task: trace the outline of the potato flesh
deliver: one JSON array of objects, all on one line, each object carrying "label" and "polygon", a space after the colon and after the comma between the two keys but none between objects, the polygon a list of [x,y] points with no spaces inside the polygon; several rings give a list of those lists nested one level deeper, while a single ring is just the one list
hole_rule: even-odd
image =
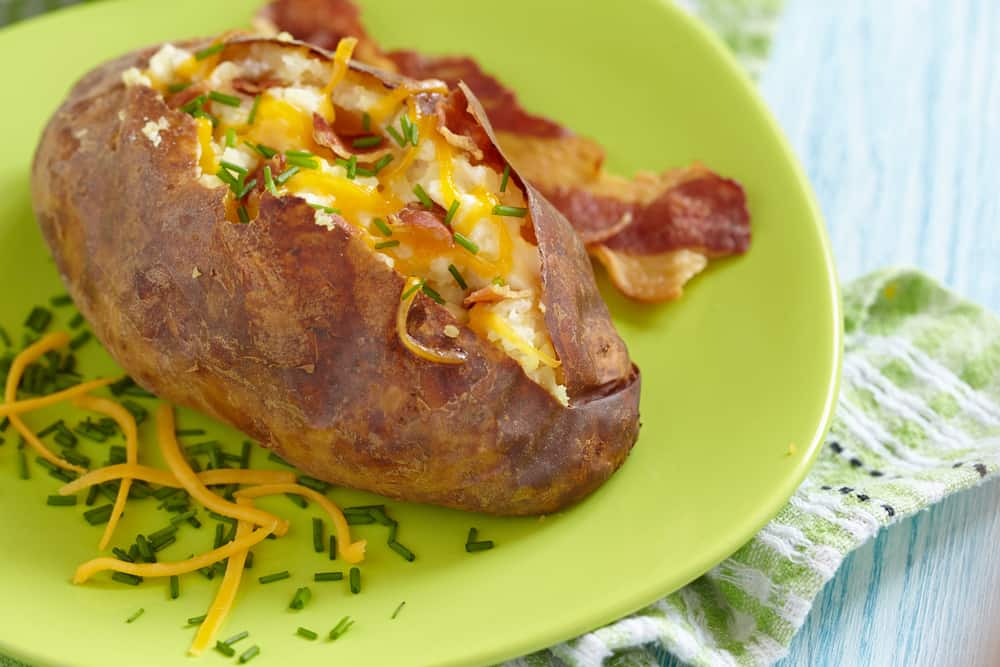
[{"label": "potato flesh", "polygon": [[[212,90],[235,96],[232,81],[239,76],[254,79],[270,73],[289,85],[271,88],[262,93],[253,128],[246,126],[252,100],[242,95],[239,107],[209,101],[204,107],[220,120],[209,143],[199,144],[199,152],[212,151],[215,161],[238,165],[252,174],[262,159],[243,139],[281,150],[305,150],[314,154],[318,169],[302,170],[277,189],[280,195],[295,195],[319,207],[331,207],[358,229],[374,252],[400,274],[417,276],[446,301],[444,305],[459,322],[469,324],[470,316],[462,301],[470,293],[496,282],[508,285],[521,296],[477,305],[476,322],[491,321],[485,314],[503,322],[499,329],[479,327],[476,333],[494,343],[519,364],[527,375],[565,405],[569,401],[541,307],[540,258],[537,247],[522,238],[520,226],[531,222],[526,218],[492,215],[493,204],[524,208],[525,196],[512,179],[500,193],[501,175],[486,165],[473,165],[465,154],[446,143],[437,132],[433,117],[419,121],[419,146],[402,149],[384,132],[387,125],[399,130],[403,116],[415,117],[405,102],[383,119],[371,119],[371,132],[385,136],[395,155],[383,173],[397,172],[389,179],[360,175],[347,180],[347,169],[312,140],[312,113],[324,114],[324,86],[331,72],[329,65],[298,52],[274,52],[251,47],[247,56],[236,61],[196,61],[190,53],[168,44],[152,57],[147,71],[123,75],[128,85],[151,85],[164,93],[172,82],[203,81]],[[456,198],[461,204],[450,224],[479,247],[475,255],[459,245],[445,244],[425,233],[413,233],[396,225],[392,237],[387,239],[372,222],[420,201],[414,190],[418,184],[436,204],[447,210]],[[387,92],[381,86],[375,91],[351,73],[333,89],[332,99],[338,108],[359,113],[374,109]],[[219,178],[198,168],[198,178],[205,187],[226,187]],[[318,207],[314,217],[318,225],[333,229],[333,216]],[[226,146],[226,128],[233,128],[237,134],[236,146]],[[448,269],[454,265],[468,286],[463,290]],[[414,151],[404,170],[397,166],[407,161],[406,151]],[[375,247],[397,239],[399,246]]]}]

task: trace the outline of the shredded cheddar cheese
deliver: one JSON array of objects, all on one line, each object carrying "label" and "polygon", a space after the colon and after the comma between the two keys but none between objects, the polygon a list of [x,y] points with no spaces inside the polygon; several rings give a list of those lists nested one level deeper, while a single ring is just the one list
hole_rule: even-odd
[{"label": "shredded cheddar cheese", "polygon": [[195,118],[197,129],[199,152],[198,162],[203,174],[215,174],[218,170],[218,164],[213,144],[213,129],[211,121],[203,117]]},{"label": "shredded cheddar cheese", "polygon": [[526,355],[535,359],[540,363],[553,368],[559,367],[562,363],[550,355],[544,353],[521,336],[510,326],[506,320],[493,311],[481,305],[473,308],[470,313],[470,328],[484,335],[491,331],[504,340],[508,342]]},{"label": "shredded cheddar cheese", "polygon": [[54,405],[66,400],[86,394],[95,389],[111,384],[121,378],[105,378],[86,382],[73,386],[61,391],[41,397],[8,403],[0,405],[0,417],[29,412]]},{"label": "shredded cheddar cheese", "polygon": [[322,90],[323,100],[321,111],[329,122],[333,122],[335,113],[331,98],[333,91],[346,75],[349,67],[349,62],[358,41],[355,37],[344,37],[339,41],[333,56],[333,63],[331,77],[327,84]]},{"label": "shredded cheddar cheese", "polygon": [[408,315],[413,302],[419,290],[417,286],[421,284],[420,278],[410,277],[406,282],[403,289],[397,313],[396,329],[399,340],[411,353],[423,359],[437,363],[452,364],[460,364],[465,362],[466,354],[459,350],[438,351],[428,347],[411,336],[408,330]]},{"label": "shredded cheddar cheese", "polygon": [[[176,488],[183,488],[181,482],[169,471],[136,464],[125,463],[107,466],[90,472],[65,485],[58,490],[61,495],[71,495],[89,487],[109,481],[128,477],[161,486]],[[265,484],[276,484],[294,482],[297,478],[295,472],[289,471],[230,469],[222,468],[197,473],[198,481],[207,486],[234,484],[246,485]]]},{"label": "shredded cheddar cheese", "polygon": [[196,500],[217,513],[233,518],[245,520],[259,526],[274,526],[273,531],[279,536],[285,535],[289,523],[269,513],[252,507],[244,507],[228,501],[210,491],[189,466],[176,440],[174,422],[173,407],[167,403],[162,403],[157,411],[157,431],[160,448],[166,463],[183,488]]},{"label": "shredded cheddar cheese", "polygon": [[338,554],[347,562],[353,564],[361,562],[364,558],[366,547],[366,540],[351,541],[349,526],[340,508],[325,496],[307,487],[297,484],[272,484],[252,487],[235,492],[236,499],[247,499],[279,494],[295,494],[304,496],[317,503],[330,517],[336,529],[338,540]]}]

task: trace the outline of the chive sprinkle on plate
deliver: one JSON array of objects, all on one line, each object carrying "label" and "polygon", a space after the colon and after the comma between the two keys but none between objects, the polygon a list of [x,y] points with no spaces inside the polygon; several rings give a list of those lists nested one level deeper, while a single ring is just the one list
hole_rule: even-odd
[{"label": "chive sprinkle on plate", "polygon": [[287,570],[259,577],[258,580],[260,584],[267,584],[286,579],[290,578],[290,574]]},{"label": "chive sprinkle on plate", "polygon": [[334,641],[338,639],[355,623],[349,616],[344,616],[329,633],[329,639]]},{"label": "chive sprinkle on plate", "polygon": [[129,624],[133,623],[136,620],[145,612],[144,608],[139,608],[130,616],[126,619],[126,623]]},{"label": "chive sprinkle on plate", "polygon": [[318,635],[317,633],[309,629],[301,626],[297,628],[296,634],[302,637],[311,641],[317,639]]}]

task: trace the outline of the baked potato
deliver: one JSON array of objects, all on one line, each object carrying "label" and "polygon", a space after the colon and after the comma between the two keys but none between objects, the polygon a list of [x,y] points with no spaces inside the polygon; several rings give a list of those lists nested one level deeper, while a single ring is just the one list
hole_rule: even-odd
[{"label": "baked potato", "polygon": [[102,343],[136,382],[159,396],[231,424],[316,478],[401,499],[504,515],[551,513],[591,493],[621,465],[637,437],[640,378],[597,290],[586,251],[568,223],[503,157],[481,106],[468,89],[385,74],[350,60],[352,40],[344,40],[334,54],[294,41],[227,35],[220,38],[146,48],[97,67],[77,83],[44,130],[32,168],[33,209],[67,288]]}]

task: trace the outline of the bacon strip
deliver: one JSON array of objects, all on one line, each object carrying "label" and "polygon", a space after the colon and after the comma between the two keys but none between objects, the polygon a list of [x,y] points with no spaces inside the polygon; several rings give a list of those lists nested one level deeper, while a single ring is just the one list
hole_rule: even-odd
[{"label": "bacon strip", "polygon": [[[481,100],[501,145],[510,162],[566,216],[618,289],[634,299],[653,302],[679,298],[684,284],[707,266],[708,260],[746,253],[751,239],[750,218],[743,189],[737,182],[722,177],[699,164],[658,174],[640,173],[630,180],[607,173],[603,167],[605,152],[595,141],[577,135],[551,119],[531,114],[521,107],[515,93],[479,67],[473,59],[462,56],[429,56],[408,50],[385,52],[365,31],[358,8],[349,0],[274,0],[259,12],[260,24],[268,29],[285,31],[302,40],[332,50],[343,37],[352,36],[360,40],[353,56],[362,62],[416,79],[440,79],[454,89],[463,80]],[[448,140],[466,141],[487,152],[483,160],[496,159],[461,105],[465,98],[451,96],[439,125],[455,136]]]}]

